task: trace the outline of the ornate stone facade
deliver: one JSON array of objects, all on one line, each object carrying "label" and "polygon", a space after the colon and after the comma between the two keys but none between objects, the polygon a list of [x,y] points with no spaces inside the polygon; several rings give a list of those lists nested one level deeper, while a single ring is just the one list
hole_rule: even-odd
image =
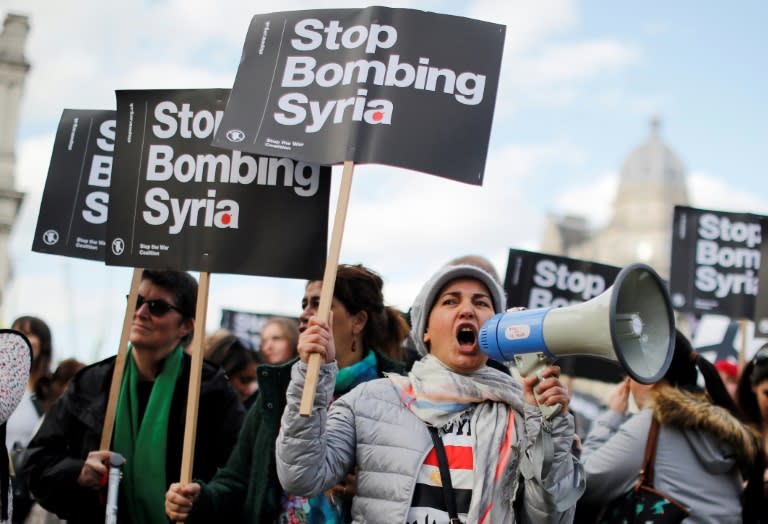
[{"label": "ornate stone facade", "polygon": [[614,265],[622,267],[635,262],[649,263],[664,279],[669,277],[673,209],[675,205],[689,205],[684,166],[677,156],[659,137],[659,120],[652,119],[649,139],[633,150],[626,159],[621,169],[617,193],[613,205],[613,213],[608,225],[601,229],[592,229],[586,218],[577,216],[549,217],[540,251]]},{"label": "ornate stone facade", "polygon": [[15,189],[15,154],[19,112],[25,79],[30,67],[25,57],[24,49],[29,29],[29,21],[25,15],[7,14],[0,37],[0,289],[4,289],[9,276],[8,240],[11,229],[15,221],[24,195]]}]

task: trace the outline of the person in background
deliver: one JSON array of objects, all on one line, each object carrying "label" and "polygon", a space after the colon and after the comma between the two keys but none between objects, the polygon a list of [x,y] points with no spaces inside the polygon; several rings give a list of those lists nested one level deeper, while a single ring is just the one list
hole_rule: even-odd
[{"label": "person in background", "polygon": [[60,361],[53,374],[51,382],[52,394],[56,400],[65,392],[71,379],[75,376],[75,374],[86,366],[86,365],[73,357]]},{"label": "person in background", "polygon": [[204,342],[204,354],[207,355],[211,348],[224,338],[225,338],[235,334],[232,331],[224,327],[220,327],[210,334],[206,335]]},{"label": "person in background", "polygon": [[[6,424],[25,396],[29,377],[33,361],[32,348],[29,341],[19,332],[3,329],[0,333],[0,437],[5,445]],[[17,521],[14,517],[13,495],[11,490],[12,474],[11,464],[7,456],[8,449],[4,447],[5,455],[0,457],[0,524],[9,524]]]},{"label": "person in background", "polygon": [[[295,358],[286,363],[277,365],[261,364],[258,370],[259,391],[257,400],[249,410],[236,446],[226,466],[209,483],[172,484],[166,495],[166,513],[175,522],[204,523],[216,521],[261,524],[309,522],[336,523],[348,522],[348,503],[356,489],[352,467],[345,471],[341,482],[326,493],[311,497],[294,496],[284,492],[278,480],[275,465],[275,445],[293,364],[299,359]],[[402,355],[401,345],[408,332],[408,328],[398,311],[384,305],[381,276],[364,266],[342,264],[338,266],[331,309],[340,372],[336,377],[332,397],[336,397],[388,372],[403,373],[406,366],[398,360]],[[322,281],[308,281],[302,301],[299,332],[309,329],[311,318],[317,313],[322,285]]]},{"label": "person in background", "polygon": [[732,399],[735,401],[737,400],[737,394],[739,375],[738,363],[728,359],[722,359],[715,362],[715,367],[718,372],[723,383]]},{"label": "person in background", "polygon": [[[449,518],[471,523],[569,522],[584,485],[583,471],[570,451],[574,433],[573,420],[567,409],[569,396],[558,379],[559,368],[550,365],[540,375],[525,379],[523,387],[511,376],[486,365],[488,359],[479,347],[478,336],[481,325],[504,307],[505,299],[501,285],[485,271],[472,265],[446,265],[427,281],[412,306],[413,338],[423,358],[415,364],[407,377],[390,374],[385,378],[366,382],[327,406],[340,362],[336,346],[336,326],[314,317],[298,341],[301,361],[295,364],[276,447],[277,470],[282,485],[290,492],[311,495],[321,493],[340,481],[353,464],[358,466],[356,494],[351,504],[354,523],[448,523]],[[309,417],[298,414],[309,354],[321,354],[322,362],[315,402]],[[447,457],[444,463],[453,482],[453,490],[445,490],[437,448],[443,440]],[[561,404],[564,410],[546,422],[534,396],[534,386],[543,405]],[[445,501],[455,498],[456,515]]]},{"label": "person in background", "polygon": [[10,448],[14,445],[26,447],[40,419],[47,409],[51,402],[51,385],[52,339],[51,332],[47,324],[42,319],[32,316],[23,316],[16,319],[12,324],[11,328],[24,334],[31,343],[33,354],[32,368],[29,377],[25,394],[20,404],[7,423],[6,445]]},{"label": "person in background", "polygon": [[[763,466],[759,456],[759,445],[754,436],[737,417],[737,410],[712,364],[693,350],[687,338],[678,331],[670,367],[661,380],[646,386],[628,378],[616,388],[609,402],[609,409],[596,420],[584,443],[581,457],[587,474],[587,488],[582,501],[587,504],[607,504],[630,490],[638,480],[652,418],[660,423],[655,462],[654,487],[687,507],[691,513],[684,522],[720,524],[758,521],[759,513],[753,485],[743,496],[743,480],[762,476]],[[641,411],[629,417],[626,412],[630,393]],[[703,376],[706,392],[697,385],[698,372]]]},{"label": "person in background", "polygon": [[57,398],[52,390],[51,364],[53,355],[52,339],[51,332],[46,322],[36,316],[21,316],[12,322],[12,328],[24,334],[32,345],[33,359],[26,390],[19,406],[7,422],[6,446],[9,451],[16,474],[13,480],[13,492],[14,522],[23,522],[30,511],[33,504],[21,466],[26,456],[26,449],[43,416],[50,406]]},{"label": "person in background", "polygon": [[297,346],[299,330],[297,322],[291,318],[283,317],[272,317],[267,320],[261,332],[261,340],[260,353],[262,358],[265,363],[274,365],[284,363],[296,357],[297,353]]},{"label": "person in background", "polygon": [[236,335],[231,334],[218,338],[214,345],[206,350],[205,357],[208,361],[223,368],[231,385],[238,394],[241,401],[246,409],[250,404],[251,400],[257,389],[256,375],[257,367],[260,362],[259,357],[256,351],[245,346]]},{"label": "person in background", "polygon": [[[768,463],[768,344],[765,344],[758,350],[750,361],[743,369],[737,388],[737,394],[738,404],[744,419],[761,437],[764,462]],[[768,522],[768,470],[765,471],[763,479],[763,502],[764,514]]]},{"label": "person in background", "polygon": [[[113,450],[126,459],[119,487],[118,522],[167,523],[163,507],[164,494],[169,484],[178,480],[181,469],[191,357],[182,350],[194,331],[197,283],[191,275],[182,271],[146,269],[142,272],[117,404],[112,441],[107,450],[99,448],[116,356],[86,367],[76,375],[63,395],[46,415],[40,428],[30,443],[24,468],[31,491],[41,506],[73,524],[105,522],[105,482]],[[203,362],[192,475],[196,478],[210,479],[227,458],[237,438],[244,410],[222,370]]]},{"label": "person in background", "polygon": [[[85,364],[74,358],[70,358],[61,361],[56,368],[51,378],[50,385],[50,400],[51,406],[65,392],[69,382],[79,370],[85,367]],[[23,522],[26,524],[59,524],[65,522],[43,508],[37,503],[30,498],[31,506],[27,515]],[[23,461],[26,455],[22,455],[17,462],[15,466],[18,471],[22,471]],[[17,488],[17,493],[17,497],[22,495],[18,491],[20,489],[24,489],[26,497],[30,497],[25,485],[23,488]],[[25,478],[21,481],[26,484]]]},{"label": "person in background", "polygon": [[459,256],[449,261],[447,265],[470,265],[478,267],[482,269],[492,276],[495,281],[502,285],[504,285],[492,262],[487,258],[481,255],[468,254],[468,255]]}]

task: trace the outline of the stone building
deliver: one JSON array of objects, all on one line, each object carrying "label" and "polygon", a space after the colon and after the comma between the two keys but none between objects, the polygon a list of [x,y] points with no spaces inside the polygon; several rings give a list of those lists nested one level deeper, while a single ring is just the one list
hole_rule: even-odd
[{"label": "stone building", "polygon": [[24,49],[29,30],[29,22],[27,16],[8,14],[5,19],[0,37],[0,290],[4,289],[10,275],[8,249],[9,236],[24,195],[15,189],[15,155],[19,113],[24,84],[30,65],[25,57]]},{"label": "stone building", "polygon": [[660,139],[660,121],[654,118],[651,122],[649,137],[644,143],[636,147],[627,157],[620,171],[617,191],[610,220],[604,228],[594,230],[585,218],[579,216],[549,217],[542,242],[541,251],[586,260],[610,264],[622,267],[635,262],[641,262],[651,265],[664,279],[669,277],[673,209],[675,205],[689,205],[685,168],[676,153]]},{"label": "stone building", "polygon": [[[669,278],[672,232],[673,210],[675,205],[689,205],[685,168],[676,154],[660,137],[660,121],[654,117],[650,124],[650,132],[646,141],[632,150],[626,158],[620,170],[617,190],[610,219],[605,227],[593,228],[585,217],[577,216],[548,217],[540,251],[548,253],[623,267],[636,262],[643,262],[654,268],[662,278]],[[575,392],[571,406],[574,411],[590,420],[597,411],[594,397],[606,403],[614,386],[606,383],[571,376],[568,386]],[[678,318],[679,326],[686,321]],[[688,333],[687,327],[680,327]]]}]

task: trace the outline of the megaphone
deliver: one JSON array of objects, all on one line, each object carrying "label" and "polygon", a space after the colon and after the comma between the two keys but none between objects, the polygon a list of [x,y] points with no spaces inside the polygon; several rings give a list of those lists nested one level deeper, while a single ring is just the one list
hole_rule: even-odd
[{"label": "megaphone", "polygon": [[[668,293],[662,280],[651,267],[638,263],[623,268],[611,287],[595,298],[583,303],[559,308],[517,309],[495,315],[480,328],[479,347],[491,358],[498,361],[514,360],[522,376],[538,373],[558,357],[570,355],[585,355],[601,357],[618,362],[633,380],[645,384],[651,384],[662,378],[669,367],[673,354],[675,337],[674,316]],[[552,406],[541,406],[543,414],[551,419],[560,409],[560,405]]]}]

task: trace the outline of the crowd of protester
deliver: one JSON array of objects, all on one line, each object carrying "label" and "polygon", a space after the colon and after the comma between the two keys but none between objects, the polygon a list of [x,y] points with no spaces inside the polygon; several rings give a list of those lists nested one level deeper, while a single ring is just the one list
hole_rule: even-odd
[{"label": "crowd of protester", "polygon": [[[220,331],[205,339],[191,481],[180,478],[192,360],[188,346],[195,329],[196,281],[189,273],[171,270],[143,270],[116,400],[111,442],[102,446],[117,356],[87,365],[72,359],[61,360],[55,370],[52,335],[45,321],[31,315],[17,318],[10,327],[26,336],[33,351],[25,395],[3,426],[12,467],[7,522],[105,522],[109,467],[115,453],[125,458],[117,503],[117,523],[230,522],[279,524],[406,523],[610,522],[601,511],[633,488],[642,474],[645,445],[652,428],[657,431],[654,486],[687,509],[686,523],[768,523],[768,343],[741,367],[734,362],[709,363],[678,330],[670,367],[657,383],[644,385],[627,378],[612,390],[604,410],[586,425],[581,414],[556,365],[549,365],[536,376],[522,377],[507,363],[491,361],[479,349],[478,335],[484,322],[507,307],[497,272],[484,257],[462,255],[437,270],[423,286],[407,313],[387,305],[382,277],[362,264],[338,266],[329,318],[317,317],[323,281],[307,281],[298,320],[274,316],[264,325],[258,351],[230,332]],[[311,413],[299,413],[311,356],[321,362]],[[562,406],[550,419],[539,406]]]}]

